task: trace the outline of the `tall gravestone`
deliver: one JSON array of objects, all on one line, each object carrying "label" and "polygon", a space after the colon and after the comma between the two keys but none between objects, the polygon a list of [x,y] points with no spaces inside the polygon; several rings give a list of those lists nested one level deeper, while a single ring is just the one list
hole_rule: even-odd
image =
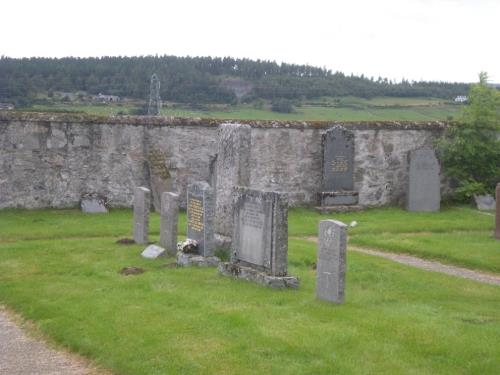
[{"label": "tall gravestone", "polygon": [[319,232],[317,262],[317,278],[316,293],[318,298],[337,303],[344,303],[346,259],[347,225],[341,222],[333,220],[320,221],[319,228]]},{"label": "tall gravestone", "polygon": [[151,195],[150,190],[144,187],[136,187],[134,190],[134,204],[133,208],[134,214],[134,241],[139,244],[148,244],[149,217],[151,201]]},{"label": "tall gravestone", "polygon": [[168,255],[175,255],[177,251],[177,228],[178,222],[179,200],[179,195],[172,192],[163,192],[161,198],[161,212],[160,235],[160,245],[164,247]]},{"label": "tall gravestone", "polygon": [[250,171],[251,127],[248,125],[236,124],[223,124],[219,126],[218,134],[217,155],[215,171],[216,179],[215,187],[216,193],[216,211],[215,228],[218,236],[225,237],[227,242],[232,235],[233,222],[232,201],[232,189],[236,186],[249,186],[250,180]]},{"label": "tall gravestone", "polygon": [[495,237],[500,240],[500,183],[498,183],[496,187],[496,226]]},{"label": "tall gravestone", "polygon": [[321,211],[342,211],[359,209],[358,202],[358,192],[354,190],[354,133],[341,126],[334,126],[326,131],[322,138],[323,150],[322,192],[320,193]]},{"label": "tall gravestone", "polygon": [[425,211],[430,212],[439,211],[440,207],[440,166],[434,150],[428,147],[423,147],[409,152],[408,158],[409,166],[409,180],[407,196],[407,210],[412,211]]},{"label": "tall gravestone", "polygon": [[218,268],[222,274],[231,275],[275,287],[298,287],[298,279],[292,276],[287,276],[288,230],[288,197],[286,193],[260,191],[242,187],[235,187],[233,195],[233,232],[231,250],[231,261],[227,263],[221,263]]},{"label": "tall gravestone", "polygon": [[214,255],[214,198],[213,189],[205,182],[195,182],[188,185],[187,192],[187,238],[198,241],[198,254],[204,257],[209,257]]}]

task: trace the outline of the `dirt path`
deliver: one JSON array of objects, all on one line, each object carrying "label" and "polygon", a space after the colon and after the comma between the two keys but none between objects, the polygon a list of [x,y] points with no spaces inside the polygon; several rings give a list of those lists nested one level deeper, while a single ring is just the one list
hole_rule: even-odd
[{"label": "dirt path", "polygon": [[[476,281],[487,284],[500,285],[500,275],[477,271],[455,266],[448,265],[435,261],[431,261],[408,255],[384,252],[383,251],[368,249],[352,246],[348,246],[349,250],[371,255],[385,258],[403,264],[430,271],[442,273]],[[306,237],[305,239],[312,241],[317,242],[317,237]]]},{"label": "dirt path", "polygon": [[76,356],[54,350],[41,341],[29,337],[16,323],[17,319],[0,306],[0,375],[93,375],[104,374],[89,366],[84,360],[76,358]]}]

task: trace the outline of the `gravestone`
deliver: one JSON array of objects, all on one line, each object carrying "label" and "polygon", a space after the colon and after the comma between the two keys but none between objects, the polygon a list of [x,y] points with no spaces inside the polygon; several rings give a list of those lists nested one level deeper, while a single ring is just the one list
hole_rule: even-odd
[{"label": "gravestone", "polygon": [[337,303],[344,303],[346,259],[347,225],[339,221],[333,220],[320,221],[319,228],[319,232],[317,262],[317,277],[316,294],[317,298]]},{"label": "gravestone", "polygon": [[250,173],[251,127],[248,125],[236,124],[223,124],[219,126],[218,135],[217,154],[215,167],[216,215],[215,227],[217,238],[219,243],[229,244],[232,233],[233,222],[232,201],[232,190],[234,186],[249,186],[250,180]]},{"label": "gravestone", "polygon": [[214,198],[213,189],[205,182],[196,182],[188,185],[187,192],[187,238],[197,241],[198,245],[198,254],[205,257],[209,257],[214,255]]},{"label": "gravestone", "polygon": [[476,205],[476,209],[484,211],[491,210],[495,210],[496,204],[495,198],[488,194],[486,195],[474,195],[474,200]]},{"label": "gravestone", "polygon": [[500,240],[500,183],[498,183],[496,187],[496,226],[495,237]]},{"label": "gravestone", "polygon": [[160,245],[164,247],[168,255],[175,255],[177,252],[177,230],[178,222],[179,200],[179,195],[172,192],[163,192],[161,198],[161,206],[160,241]]},{"label": "gravestone", "polygon": [[141,254],[142,257],[149,259],[155,259],[166,255],[166,250],[163,248],[159,246],[152,244],[147,247],[144,250]]},{"label": "gravestone", "polygon": [[106,198],[97,194],[93,193],[83,194],[82,196],[80,204],[81,211],[85,213],[108,213],[107,202]]},{"label": "gravestone", "polygon": [[219,270],[222,274],[235,276],[274,287],[298,287],[299,283],[298,279],[292,276],[287,276],[288,230],[288,196],[284,193],[259,191],[243,187],[235,187],[233,195],[233,232],[231,250],[231,262],[219,264]]},{"label": "gravestone", "polygon": [[423,147],[409,152],[408,156],[409,166],[409,182],[407,194],[407,211],[425,211],[430,212],[439,211],[440,207],[440,166],[434,150],[428,147]]},{"label": "gravestone", "polygon": [[144,187],[136,187],[134,190],[134,204],[133,208],[134,214],[134,241],[139,244],[148,244],[149,216],[151,201],[151,195],[150,190]]},{"label": "gravestone", "polygon": [[322,191],[320,194],[320,200],[321,204],[320,211],[324,212],[333,211],[347,211],[361,209],[357,206],[358,200],[358,192],[354,190],[354,133],[341,126],[334,126],[325,132],[322,139],[323,149]]}]

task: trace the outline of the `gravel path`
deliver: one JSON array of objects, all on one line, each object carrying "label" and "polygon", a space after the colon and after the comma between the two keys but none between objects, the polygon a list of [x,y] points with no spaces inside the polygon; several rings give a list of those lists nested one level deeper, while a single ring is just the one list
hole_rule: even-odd
[{"label": "gravel path", "polygon": [[15,323],[16,319],[13,316],[0,306],[0,375],[96,375],[100,373],[88,366],[83,360],[79,359],[72,355],[56,351],[41,341],[28,337],[20,327]]},{"label": "gravel path", "polygon": [[[361,248],[349,245],[348,250],[359,252],[366,254],[382,257],[396,262],[425,270],[442,273],[476,281],[487,284],[500,285],[500,275],[477,271],[455,266],[448,265],[435,261],[431,261],[408,255],[391,253],[376,250]],[[306,239],[317,242],[317,237],[307,237]]]}]

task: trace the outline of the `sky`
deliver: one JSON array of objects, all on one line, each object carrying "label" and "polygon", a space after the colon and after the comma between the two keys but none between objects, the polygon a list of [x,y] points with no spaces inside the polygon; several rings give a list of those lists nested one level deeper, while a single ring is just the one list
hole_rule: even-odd
[{"label": "sky", "polygon": [[1,0],[0,55],[12,57],[117,56],[151,55],[204,56],[227,56],[320,66],[336,71],[376,78],[380,76],[398,81],[402,79],[459,82],[477,82],[479,72],[487,71],[491,82],[500,82],[500,0],[300,0],[163,0],[140,0]]}]

